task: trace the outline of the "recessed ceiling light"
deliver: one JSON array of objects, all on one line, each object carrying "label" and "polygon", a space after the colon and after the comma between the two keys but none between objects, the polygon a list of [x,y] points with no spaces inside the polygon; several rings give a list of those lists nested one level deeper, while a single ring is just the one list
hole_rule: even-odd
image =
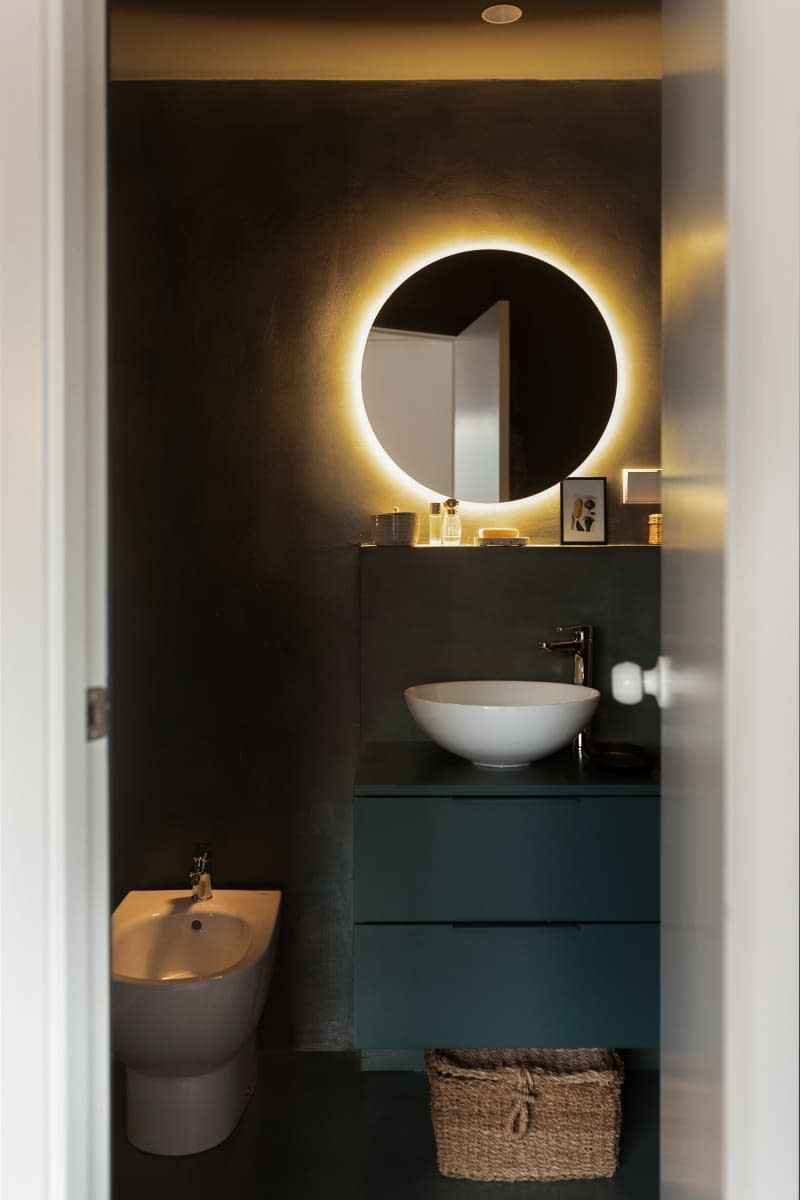
[{"label": "recessed ceiling light", "polygon": [[518,20],[522,17],[523,13],[522,9],[516,5],[506,4],[498,4],[485,8],[481,15],[483,20],[492,24],[507,24],[512,23]]}]

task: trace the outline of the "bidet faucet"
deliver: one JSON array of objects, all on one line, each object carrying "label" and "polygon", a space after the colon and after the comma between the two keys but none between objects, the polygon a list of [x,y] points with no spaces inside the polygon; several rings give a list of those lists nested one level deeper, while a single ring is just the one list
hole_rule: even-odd
[{"label": "bidet faucet", "polygon": [[[593,679],[593,625],[576,625],[575,626],[557,627],[558,632],[571,633],[572,637],[564,640],[539,642],[539,647],[549,652],[562,651],[571,652],[574,656],[573,684],[591,687]],[[590,738],[590,725],[586,725],[576,737],[573,744],[580,755],[588,749]]]},{"label": "bidet faucet", "polygon": [[210,869],[210,858],[211,848],[209,844],[200,844],[196,848],[192,857],[192,865],[189,875],[189,881],[192,889],[191,900],[197,902],[210,900],[213,896]]}]

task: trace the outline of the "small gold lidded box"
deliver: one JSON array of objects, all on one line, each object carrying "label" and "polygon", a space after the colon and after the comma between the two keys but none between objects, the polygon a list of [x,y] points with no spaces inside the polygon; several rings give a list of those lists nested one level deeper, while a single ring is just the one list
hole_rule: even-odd
[{"label": "small gold lidded box", "polygon": [[653,545],[662,545],[662,513],[650,514],[648,518],[648,544]]}]

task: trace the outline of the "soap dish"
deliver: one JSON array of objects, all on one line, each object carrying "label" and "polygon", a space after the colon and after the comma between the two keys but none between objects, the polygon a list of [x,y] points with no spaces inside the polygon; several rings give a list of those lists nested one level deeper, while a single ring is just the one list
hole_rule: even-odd
[{"label": "soap dish", "polygon": [[483,547],[524,547],[528,545],[530,539],[526,536],[520,537],[474,537],[474,544]]},{"label": "soap dish", "polygon": [[591,763],[600,768],[624,772],[648,772],[654,770],[657,764],[655,756],[644,748],[629,743],[619,742],[591,742],[585,751]]}]

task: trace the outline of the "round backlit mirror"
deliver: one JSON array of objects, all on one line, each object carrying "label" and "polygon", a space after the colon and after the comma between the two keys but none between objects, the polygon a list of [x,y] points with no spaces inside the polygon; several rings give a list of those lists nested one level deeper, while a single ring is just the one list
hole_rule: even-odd
[{"label": "round backlit mirror", "polygon": [[369,424],[386,452],[407,474],[434,491],[483,504],[514,500],[539,493],[573,473],[597,444],[612,414],[617,384],[617,363],[610,331],[594,301],[574,279],[542,259],[518,252],[488,249],[467,251],[438,259],[406,279],[381,307],[367,339],[362,366],[362,391]]}]

